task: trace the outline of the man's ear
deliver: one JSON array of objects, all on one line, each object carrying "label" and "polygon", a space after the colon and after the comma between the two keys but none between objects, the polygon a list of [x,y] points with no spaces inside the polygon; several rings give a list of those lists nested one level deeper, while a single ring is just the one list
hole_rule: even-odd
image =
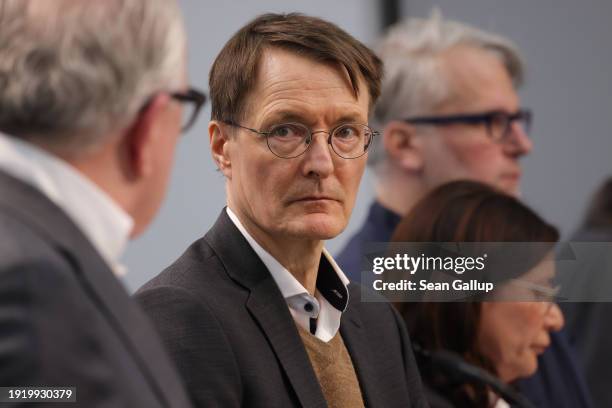
[{"label": "man's ear", "polygon": [[396,165],[407,171],[414,172],[418,172],[422,169],[424,161],[423,156],[422,146],[419,139],[416,134],[416,130],[414,126],[405,122],[393,121],[387,124],[383,130],[383,144],[387,154]]},{"label": "man's ear", "polygon": [[231,179],[231,160],[229,152],[229,136],[227,126],[218,121],[214,120],[209,122],[209,139],[212,158],[216,164],[218,169],[229,179]]},{"label": "man's ear", "polygon": [[149,176],[153,171],[155,164],[155,147],[159,137],[164,137],[163,131],[159,129],[160,121],[164,120],[164,112],[168,107],[170,100],[169,96],[165,94],[158,94],[151,99],[144,108],[142,108],[137,117],[127,131],[123,139],[126,145],[127,159],[127,165],[132,178],[138,179]]}]

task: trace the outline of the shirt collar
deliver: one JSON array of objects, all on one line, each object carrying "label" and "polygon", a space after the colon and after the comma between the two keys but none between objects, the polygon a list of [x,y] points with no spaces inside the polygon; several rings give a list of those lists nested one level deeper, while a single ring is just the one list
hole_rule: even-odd
[{"label": "shirt collar", "polygon": [[[340,311],[344,311],[348,305],[349,295],[347,287],[350,281],[342,271],[327,250],[323,247],[316,284],[317,291],[336,309]],[[251,236],[235,214],[228,206],[226,209],[228,215],[270,272],[285,299],[293,297],[297,295],[308,294],[308,292],[301,283]]]},{"label": "shirt collar", "polygon": [[134,224],[133,219],[98,186],[64,161],[30,143],[0,133],[0,168],[14,177],[35,187],[65,212],[76,224],[117,275],[122,275],[126,269],[120,264],[119,259],[125,249]]}]

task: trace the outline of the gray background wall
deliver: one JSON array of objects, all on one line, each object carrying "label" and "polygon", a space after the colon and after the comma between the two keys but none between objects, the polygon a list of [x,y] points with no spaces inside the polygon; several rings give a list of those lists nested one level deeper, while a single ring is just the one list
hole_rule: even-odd
[{"label": "gray background wall", "polygon": [[[527,84],[521,92],[523,104],[534,109],[535,119],[532,134],[535,145],[533,153],[524,162],[523,198],[549,220],[559,226],[564,234],[569,234],[579,222],[586,203],[592,192],[605,176],[612,175],[612,122],[612,81],[608,77],[612,72],[612,46],[610,42],[610,22],[612,15],[612,3],[605,0],[592,0],[577,2],[573,0],[436,0],[405,0],[400,3],[403,16],[427,16],[433,6],[438,5],[445,17],[456,19],[505,35],[515,41],[523,52],[528,66]],[[207,122],[210,116],[209,105],[199,121],[180,143],[168,197],[159,215],[148,232],[129,245],[124,260],[130,271],[124,279],[133,291],[178,257],[190,243],[202,236],[215,220],[225,202],[223,179],[216,171],[208,150]],[[338,24],[366,44],[374,44],[379,32],[379,2],[367,0],[258,0],[229,0],[223,1],[179,0],[184,12],[189,38],[189,67],[192,84],[207,89],[207,74],[213,60],[225,42],[238,28],[258,14],[269,11],[280,12],[298,11],[325,18]],[[338,251],[344,242],[361,224],[373,194],[371,175],[366,171],[351,222],[345,232],[327,244],[332,253]]]}]

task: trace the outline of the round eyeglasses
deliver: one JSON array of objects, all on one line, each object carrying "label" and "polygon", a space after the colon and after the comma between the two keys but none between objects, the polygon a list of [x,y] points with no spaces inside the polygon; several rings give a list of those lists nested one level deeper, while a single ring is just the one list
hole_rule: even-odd
[{"label": "round eyeglasses", "polygon": [[320,133],[328,134],[327,142],[338,156],[345,159],[354,159],[363,156],[368,149],[374,136],[378,135],[378,132],[374,131],[366,125],[351,123],[342,124],[328,131],[321,130],[315,131],[300,123],[285,123],[274,125],[267,132],[240,125],[230,121],[226,121],[227,124],[247,130],[266,137],[266,141],[270,151],[279,158],[288,159],[297,157],[305,153],[312,143],[313,135]]}]

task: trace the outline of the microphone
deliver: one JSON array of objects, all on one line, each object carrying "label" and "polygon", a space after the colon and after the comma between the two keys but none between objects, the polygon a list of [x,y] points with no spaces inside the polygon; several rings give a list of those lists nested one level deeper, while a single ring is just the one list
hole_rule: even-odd
[{"label": "microphone", "polygon": [[425,350],[416,344],[412,344],[416,355],[418,355],[429,362],[432,366],[442,370],[448,375],[463,382],[479,382],[485,384],[490,387],[492,391],[501,397],[509,403],[521,408],[537,408],[526,397],[519,393],[490,373],[483,369],[468,363],[459,354],[445,350],[431,351]]}]

